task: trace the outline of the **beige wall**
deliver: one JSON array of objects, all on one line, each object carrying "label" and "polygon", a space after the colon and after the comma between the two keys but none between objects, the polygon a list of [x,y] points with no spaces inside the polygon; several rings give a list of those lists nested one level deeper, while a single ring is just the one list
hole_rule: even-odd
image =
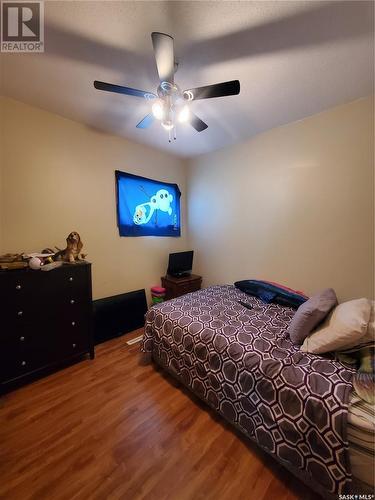
[{"label": "beige wall", "polygon": [[372,101],[368,98],[335,108],[295,123],[271,130],[244,143],[191,160],[188,175],[188,225],[190,245],[196,252],[195,271],[202,274],[207,285],[249,278],[262,278],[281,282],[310,294],[323,287],[335,287],[340,299],[373,295],[373,261],[373,127]]},{"label": "beige wall", "polygon": [[[39,251],[48,246],[64,247],[66,235],[74,229],[81,234],[84,245],[83,251],[88,253],[88,258],[93,264],[93,292],[95,298],[151,286],[160,282],[160,276],[165,273],[169,251],[186,250],[185,183],[185,167],[183,162],[178,158],[145,146],[133,143],[121,138],[100,133],[80,124],[13,100],[1,98],[2,118],[4,132],[0,145],[3,167],[0,216],[2,220],[2,252]],[[182,192],[182,238],[120,238],[116,224],[116,206],[114,173],[116,169],[178,184]]]},{"label": "beige wall", "polygon": [[[249,277],[272,279],[311,293],[325,286],[333,286],[341,299],[373,295],[373,258],[374,254],[372,100],[363,99],[267,132],[239,145],[190,160],[188,170],[188,186],[185,181],[186,165],[182,160],[143,145],[139,145],[118,137],[103,134],[77,123],[9,99],[0,98],[1,125],[4,134],[0,137],[0,251],[38,251],[47,246],[64,246],[66,236],[73,228],[81,233],[88,259],[93,262],[93,285],[95,298],[141,288],[150,288],[166,270],[168,252],[192,248],[196,251],[194,271],[203,274],[205,286]],[[178,183],[182,192],[182,214],[183,232],[181,238],[119,238],[116,222],[114,173],[116,169]],[[187,219],[185,208],[186,189],[189,193]]]},{"label": "beige wall", "polygon": [[2,237],[2,201],[1,203],[2,197],[2,177],[4,157],[4,141],[3,137],[4,131],[4,118],[3,116],[4,112],[4,108],[2,105],[3,99],[0,95],[0,254],[2,249],[3,244]]}]

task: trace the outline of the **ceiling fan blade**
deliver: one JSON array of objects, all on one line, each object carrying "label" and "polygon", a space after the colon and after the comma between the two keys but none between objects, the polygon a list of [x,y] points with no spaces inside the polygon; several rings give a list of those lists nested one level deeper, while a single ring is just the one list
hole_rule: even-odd
[{"label": "ceiling fan blade", "polygon": [[174,83],[174,70],[175,66],[174,53],[174,39],[169,35],[163,33],[157,32],[153,32],[151,35],[155,58],[160,81],[164,82]]},{"label": "ceiling fan blade", "polygon": [[204,122],[196,115],[191,111],[190,112],[190,118],[189,122],[192,127],[195,128],[196,131],[200,132],[208,128],[208,125]]},{"label": "ceiling fan blade", "polygon": [[155,119],[153,114],[151,113],[147,115],[136,125],[136,128],[143,129],[145,129],[152,125]]},{"label": "ceiling fan blade", "polygon": [[239,80],[234,80],[232,81],[224,82],[196,88],[185,90],[183,93],[185,99],[190,100],[213,98],[234,95],[238,95],[240,92],[240,84]]},{"label": "ceiling fan blade", "polygon": [[132,88],[112,84],[100,81],[94,80],[94,87],[99,90],[122,94],[144,98],[149,100],[157,97],[155,94]]}]

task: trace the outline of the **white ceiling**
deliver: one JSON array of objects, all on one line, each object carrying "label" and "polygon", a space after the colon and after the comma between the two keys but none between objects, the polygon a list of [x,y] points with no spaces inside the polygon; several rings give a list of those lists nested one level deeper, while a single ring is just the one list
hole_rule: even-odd
[{"label": "white ceiling", "polygon": [[[374,3],[357,1],[313,1],[150,1],[45,1],[45,54],[1,54],[2,69],[1,88],[3,94],[78,121],[101,131],[113,133],[166,150],[183,157],[190,157],[241,141],[265,130],[314,114],[330,107],[368,95],[373,92],[373,33]],[[95,79],[155,92],[158,82],[150,35],[152,31],[166,32],[175,37],[175,51],[179,66],[175,79],[182,89],[234,79],[241,81],[241,95],[193,102],[193,111],[209,125],[208,129],[198,134],[190,125],[179,126],[177,142],[168,144],[166,131],[156,122],[147,130],[136,129],[136,123],[150,111],[150,103],[137,98],[97,91],[92,87]]]}]

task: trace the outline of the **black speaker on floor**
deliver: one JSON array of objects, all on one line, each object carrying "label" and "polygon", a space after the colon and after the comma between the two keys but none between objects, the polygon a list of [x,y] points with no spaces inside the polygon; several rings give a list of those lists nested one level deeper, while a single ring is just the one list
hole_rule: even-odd
[{"label": "black speaker on floor", "polygon": [[147,303],[144,289],[104,298],[93,301],[94,321],[94,339],[96,344],[103,342],[110,339],[124,334],[144,326],[144,317],[147,310]]}]

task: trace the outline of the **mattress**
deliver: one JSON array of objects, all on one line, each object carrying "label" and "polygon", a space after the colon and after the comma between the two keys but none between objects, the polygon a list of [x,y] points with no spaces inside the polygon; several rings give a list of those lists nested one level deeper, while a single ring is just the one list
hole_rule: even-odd
[{"label": "mattress", "polygon": [[347,436],[349,443],[349,453],[353,477],[362,481],[373,487],[374,483],[375,455],[374,446],[375,448],[375,405],[365,402],[353,391],[350,398],[348,414]]},{"label": "mattress", "polygon": [[[323,496],[335,498],[349,486],[351,478],[347,434],[348,405],[353,371],[336,360],[302,352],[290,340],[286,330],[295,310],[276,304],[265,304],[255,297],[249,296],[230,285],[212,287],[159,304],[151,308],[146,315],[145,332],[141,348],[144,353],[151,353],[153,360],[168,371],[227,420],[307,483]],[[243,307],[239,301],[245,301],[249,307]]]}]

